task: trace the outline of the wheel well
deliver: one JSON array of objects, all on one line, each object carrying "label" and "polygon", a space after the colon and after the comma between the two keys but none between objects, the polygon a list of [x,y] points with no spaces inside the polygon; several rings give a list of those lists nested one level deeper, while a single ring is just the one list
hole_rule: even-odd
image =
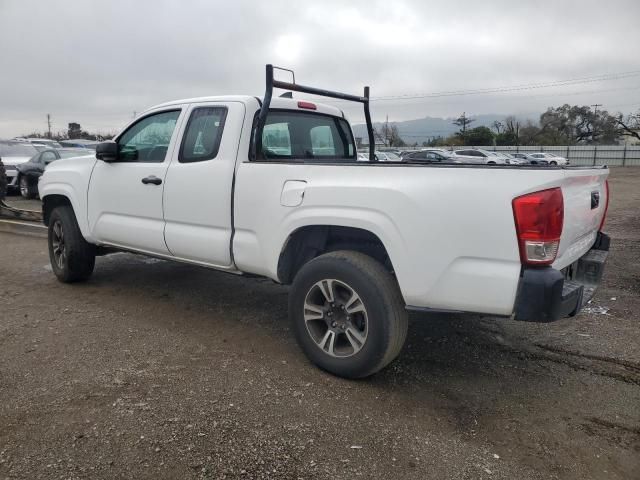
[{"label": "wheel well", "polygon": [[374,234],[366,230],[352,227],[321,225],[302,227],[291,234],[280,254],[277,273],[279,281],[285,284],[290,284],[299,270],[303,265],[319,255],[332,251],[341,250],[352,250],[365,254],[375,259],[385,266],[392,273],[393,267],[387,251],[380,239]]},{"label": "wheel well", "polygon": [[50,215],[54,208],[61,206],[71,206],[71,202],[66,196],[60,195],[47,195],[42,199],[43,205],[43,220],[44,224],[48,226],[49,222]]}]

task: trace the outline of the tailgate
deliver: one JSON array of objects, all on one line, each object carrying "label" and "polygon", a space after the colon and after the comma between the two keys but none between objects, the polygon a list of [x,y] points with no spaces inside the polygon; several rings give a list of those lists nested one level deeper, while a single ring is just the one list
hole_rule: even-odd
[{"label": "tailgate", "polygon": [[605,184],[609,172],[607,168],[593,169],[563,168],[564,176],[561,187],[564,201],[564,223],[557,257],[552,266],[557,269],[562,269],[576,261],[590,249],[594,242],[606,209],[608,193]]}]

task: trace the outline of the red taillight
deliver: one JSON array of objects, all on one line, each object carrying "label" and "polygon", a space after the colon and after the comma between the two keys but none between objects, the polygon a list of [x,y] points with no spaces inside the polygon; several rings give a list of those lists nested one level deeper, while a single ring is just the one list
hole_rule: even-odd
[{"label": "red taillight", "polygon": [[306,109],[315,110],[317,109],[317,107],[314,103],[303,101],[298,101],[298,108],[302,108]]},{"label": "red taillight", "polygon": [[555,260],[559,246],[563,225],[564,209],[562,192],[560,188],[554,188],[528,194],[515,198],[512,203],[513,210],[520,251],[521,263],[528,265],[549,265]]},{"label": "red taillight", "polygon": [[606,179],[605,184],[605,188],[604,188],[606,196],[605,205],[603,214],[599,228],[599,232],[600,230],[601,232],[605,222],[609,204],[610,192],[608,182]]}]

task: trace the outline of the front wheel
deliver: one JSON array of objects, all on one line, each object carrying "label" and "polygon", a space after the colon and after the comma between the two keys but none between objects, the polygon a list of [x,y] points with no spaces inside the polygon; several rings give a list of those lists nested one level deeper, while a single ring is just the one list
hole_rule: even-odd
[{"label": "front wheel", "polygon": [[397,357],[406,339],[408,320],[402,297],[395,279],[379,262],[362,253],[350,251],[334,251],[320,256],[304,265],[295,277],[290,294],[289,305],[289,316],[298,342],[309,359],[321,368],[341,377],[352,378],[362,378],[376,373]]},{"label": "front wheel", "polygon": [[38,193],[37,185],[28,177],[25,175],[21,175],[18,181],[20,193],[23,198],[28,199],[33,199],[37,197]]},{"label": "front wheel", "polygon": [[84,239],[77,223],[73,209],[68,205],[54,208],[50,216],[48,230],[48,243],[50,260],[53,272],[61,282],[68,283],[86,280],[92,274],[95,263],[95,246],[89,243]]},{"label": "front wheel", "polygon": [[551,160],[550,165],[557,165],[557,162],[556,161],[552,161]]}]

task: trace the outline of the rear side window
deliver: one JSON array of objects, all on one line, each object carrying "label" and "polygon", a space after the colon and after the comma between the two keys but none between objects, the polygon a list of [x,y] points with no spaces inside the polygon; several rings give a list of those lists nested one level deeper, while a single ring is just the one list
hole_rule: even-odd
[{"label": "rear side window", "polygon": [[348,123],[342,118],[322,114],[292,111],[283,111],[273,110],[267,117],[262,137],[262,159],[269,160],[278,160],[297,159],[307,161],[335,161],[356,162],[354,141]]},{"label": "rear side window", "polygon": [[226,107],[198,107],[193,110],[189,119],[184,135],[179,155],[179,162],[184,163],[198,162],[212,159],[216,157],[219,149],[227,112]]}]

